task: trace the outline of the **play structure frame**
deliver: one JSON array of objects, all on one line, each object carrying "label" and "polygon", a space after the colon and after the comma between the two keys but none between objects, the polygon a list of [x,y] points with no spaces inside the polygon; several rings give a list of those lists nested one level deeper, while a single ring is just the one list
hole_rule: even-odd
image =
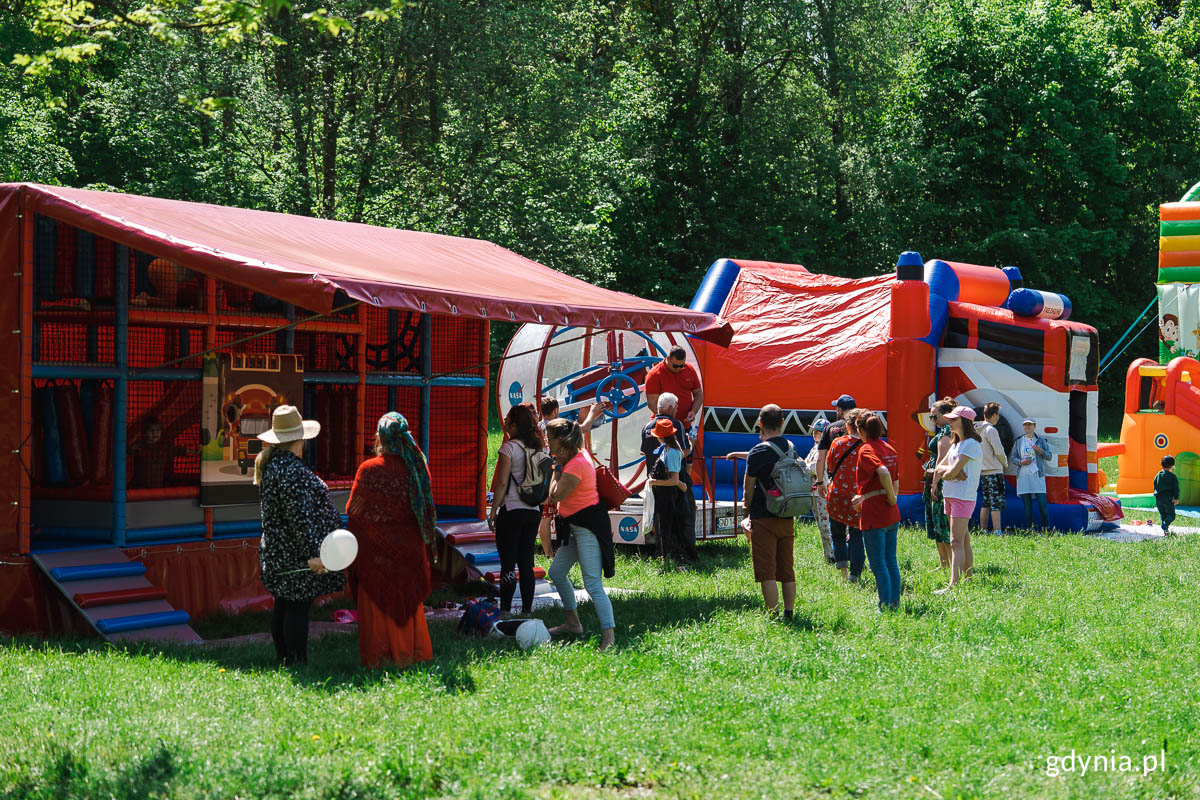
[{"label": "play structure frame", "polygon": [[[261,366],[270,369],[273,355],[298,355],[290,369],[303,373],[301,411],[323,422],[324,434],[306,447],[305,457],[343,505],[358,465],[372,454],[375,422],[387,410],[402,411],[429,460],[440,521],[476,525],[485,517],[490,321],[536,321],[723,334],[716,318],[591,286],[485,241],[179,201],[29,184],[0,186],[0,255],[10,267],[12,291],[0,294],[0,378],[9,390],[0,394],[0,528],[0,631],[84,632],[97,630],[131,628],[158,614],[81,613],[97,603],[137,598],[201,616],[219,607],[236,610],[267,598],[258,580],[257,537],[262,533],[257,502],[221,507],[201,506],[200,466],[214,431],[200,419],[207,353],[265,354]],[[81,581],[139,569],[139,586],[94,586]],[[150,483],[143,475],[167,457],[169,477]],[[67,420],[61,440],[47,439],[48,419]],[[101,469],[80,452],[109,454],[111,466]],[[47,468],[51,445],[58,447],[57,471]],[[82,442],[75,453],[62,449],[62,441]],[[335,459],[321,450],[337,446]]]},{"label": "play structure frame", "polygon": [[[128,504],[142,500],[199,497],[199,487],[130,490],[126,485],[129,420],[127,416],[130,385],[138,381],[191,382],[201,381],[201,369],[171,368],[131,369],[128,348],[129,326],[138,324],[203,327],[205,351],[224,351],[228,346],[217,345],[217,328],[236,328],[246,333],[235,344],[277,334],[279,353],[295,353],[295,333],[329,334],[354,337],[357,371],[305,372],[305,386],[354,386],[354,429],[360,432],[355,469],[370,448],[365,426],[368,387],[380,386],[388,389],[387,408],[397,408],[396,390],[401,387],[415,387],[420,393],[418,441],[424,451],[429,451],[431,398],[435,388],[476,389],[485,399],[488,392],[488,375],[433,375],[433,314],[420,314],[420,374],[392,374],[369,371],[366,359],[368,314],[375,310],[359,303],[345,304],[354,317],[345,321],[320,319],[296,320],[295,307],[288,304],[284,316],[217,314],[217,279],[201,275],[205,308],[200,313],[129,308],[129,270],[116,270],[116,302],[113,316],[115,367],[35,363],[39,323],[61,316],[55,311],[43,316],[33,310],[33,274],[32,219],[23,226],[29,245],[22,268],[22,313],[29,336],[29,347],[23,347],[22,410],[22,440],[32,438],[32,397],[34,380],[111,380],[114,387],[113,477],[111,526],[95,530],[117,546],[155,544],[180,540],[210,540],[224,536],[257,535],[262,529],[255,523],[214,521],[214,508],[203,507],[203,524],[133,528],[128,525]],[[472,507],[454,509],[455,513],[483,514],[484,460],[479,458],[477,502]],[[27,555],[31,549],[31,514],[24,514],[19,529],[18,553]],[[486,454],[486,401],[481,406],[481,451]],[[31,509],[31,488],[27,480],[22,487],[22,510]],[[129,247],[116,245],[117,263],[129,262]],[[347,480],[330,482],[331,490],[349,489]],[[489,333],[489,323],[484,320],[481,336],[485,344]],[[397,312],[387,312],[389,326],[395,327]],[[87,528],[76,531],[76,538],[86,538]],[[27,464],[28,449],[23,447],[22,455]]]}]

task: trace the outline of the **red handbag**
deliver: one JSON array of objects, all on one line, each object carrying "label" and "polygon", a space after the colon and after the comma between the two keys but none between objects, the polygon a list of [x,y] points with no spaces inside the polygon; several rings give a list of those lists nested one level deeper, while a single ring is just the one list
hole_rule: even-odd
[{"label": "red handbag", "polygon": [[626,499],[632,496],[632,492],[619,481],[609,468],[603,465],[596,465],[596,486],[598,495],[601,501],[611,510],[619,509]]}]

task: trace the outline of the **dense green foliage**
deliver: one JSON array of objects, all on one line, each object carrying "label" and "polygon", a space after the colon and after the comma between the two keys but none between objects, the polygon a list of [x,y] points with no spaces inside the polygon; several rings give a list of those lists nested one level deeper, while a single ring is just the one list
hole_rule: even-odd
[{"label": "dense green foliage", "polygon": [[[373,0],[178,3],[150,4],[129,18],[134,3],[100,3],[86,32],[72,27],[65,0],[28,0],[0,18],[0,62],[62,46],[103,44],[57,51],[60,58],[0,72],[0,176],[272,209],[487,238],[587,280],[686,305],[708,264],[722,255],[803,263],[815,270],[853,276],[886,272],[904,248],[956,260],[1021,266],[1030,285],[1069,293],[1079,318],[1097,325],[1111,343],[1152,295],[1157,245],[1156,209],[1200,177],[1200,33],[1194,0],[1162,4],[1140,0],[1097,5],[1061,0],[811,0],[553,0],[532,3],[413,0],[378,14]],[[1153,328],[1136,351],[1152,353]]]},{"label": "dense green foliage", "polygon": [[[509,644],[458,639],[447,622],[432,625],[435,661],[404,673],[359,671],[354,638],[335,635],[315,642],[308,670],[273,670],[269,643],[209,649],[99,646],[84,642],[0,642],[0,796],[25,800],[112,797],[391,798],[395,797],[688,798],[1151,798],[1196,796],[1198,623],[1182,610],[1194,602],[1200,536],[1122,545],[1080,536],[977,538],[976,577],[947,598],[931,594],[946,579],[923,532],[902,530],[899,555],[906,591],[897,614],[875,615],[869,572],[860,588],[847,585],[823,562],[813,526],[803,525],[797,543],[799,610],[794,625],[766,620],[743,542],[702,544],[704,567],[690,574],[663,571],[656,561],[620,556],[613,585],[637,591],[614,596],[618,646],[610,653],[596,652],[596,616],[586,603],[580,613],[592,641],[522,653]],[[1137,766],[1166,747],[1167,769],[1150,775],[1104,771],[1047,774],[1048,756],[1128,755]],[[562,611],[548,610],[538,615],[557,623]]]}]

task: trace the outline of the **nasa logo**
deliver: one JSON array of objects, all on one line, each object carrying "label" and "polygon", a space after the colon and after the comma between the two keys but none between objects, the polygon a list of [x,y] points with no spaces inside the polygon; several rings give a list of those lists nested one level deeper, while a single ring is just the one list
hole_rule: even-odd
[{"label": "nasa logo", "polygon": [[626,516],[619,522],[618,530],[620,537],[627,542],[631,542],[638,538],[639,532],[639,523],[637,519],[631,516]]},{"label": "nasa logo", "polygon": [[1154,444],[1157,449],[1166,449],[1169,444],[1169,439],[1165,434],[1161,433],[1154,437]]},{"label": "nasa logo", "polygon": [[517,405],[521,403],[523,399],[523,390],[520,383],[514,381],[510,386],[508,390],[508,398],[511,405]]}]

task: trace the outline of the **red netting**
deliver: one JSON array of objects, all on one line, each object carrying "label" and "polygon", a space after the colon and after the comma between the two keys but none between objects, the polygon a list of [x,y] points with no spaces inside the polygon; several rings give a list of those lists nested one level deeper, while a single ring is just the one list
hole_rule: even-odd
[{"label": "red netting", "polygon": [[366,350],[367,370],[372,371],[410,373],[419,374],[421,370],[420,349],[421,343],[419,314],[408,312],[383,310],[371,307],[366,312],[367,338]]},{"label": "red netting", "polygon": [[364,450],[361,429],[356,416],[357,386],[316,385],[308,387],[304,417],[318,421],[321,425],[321,434],[310,444],[314,471],[327,481],[347,480],[352,479]]},{"label": "red netting", "polygon": [[[115,362],[114,343],[114,328],[110,312],[106,324],[78,322],[58,322],[42,321],[35,323],[37,333],[34,342],[34,363],[65,364],[111,365]],[[40,312],[44,315],[55,312]]]},{"label": "red netting", "polygon": [[150,489],[184,485],[191,486],[199,483],[200,457],[201,382],[197,381],[135,381],[129,381],[127,438],[128,446],[128,489]]},{"label": "red netting", "polygon": [[232,343],[254,334],[254,331],[243,328],[218,328],[216,338],[216,347],[223,352],[268,353],[277,353],[277,337],[273,334],[262,336],[242,342],[236,345]]},{"label": "red netting", "polygon": [[[295,307],[294,314],[296,319],[304,319],[320,314],[322,321],[345,322],[357,322],[358,307],[353,305],[349,308],[343,309],[334,313],[326,313],[300,307]],[[351,302],[343,296],[336,302],[342,305]]]},{"label": "red netting", "polygon": [[485,408],[482,389],[434,387],[431,393],[430,463],[435,500],[438,505],[475,508],[481,471],[485,469],[485,452],[481,451],[480,436],[486,436]]},{"label": "red netting", "polygon": [[296,332],[294,340],[294,352],[304,356],[307,370],[322,372],[358,372],[355,336],[348,335],[300,332]]},{"label": "red netting", "polygon": [[483,321],[442,315],[435,315],[432,324],[433,339],[432,358],[432,370],[435,375],[456,374],[486,376],[486,365],[479,365],[488,360],[488,343],[485,334],[487,323]]},{"label": "red netting", "polygon": [[388,411],[397,411],[405,417],[415,440],[420,443],[420,390],[416,387],[367,386],[366,409],[363,421],[363,433],[368,455],[373,454],[372,448],[379,419]]},{"label": "red netting", "polygon": [[201,365],[199,354],[204,352],[204,330],[200,328],[171,326],[165,327],[146,325],[130,325],[128,329],[128,342],[129,364],[133,370],[155,368],[195,354],[195,356],[171,365],[170,369],[199,369]]},{"label": "red netting", "polygon": [[112,308],[114,303],[115,273],[114,265],[115,245],[111,241],[40,215],[35,215],[34,262],[35,310],[56,308],[87,311],[99,307]]}]

